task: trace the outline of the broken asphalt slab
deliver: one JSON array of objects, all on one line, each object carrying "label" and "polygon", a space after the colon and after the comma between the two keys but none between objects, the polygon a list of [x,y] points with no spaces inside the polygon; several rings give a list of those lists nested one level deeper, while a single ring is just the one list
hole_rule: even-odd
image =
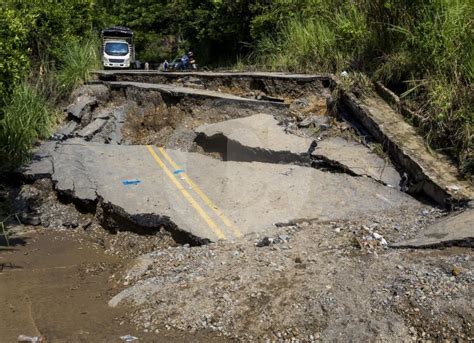
[{"label": "broken asphalt slab", "polygon": [[107,121],[106,119],[97,118],[90,123],[78,132],[77,133],[78,136],[82,137],[87,140],[89,140],[96,134],[102,130],[105,125],[106,125]]},{"label": "broken asphalt slab", "polygon": [[459,178],[457,168],[449,162],[447,158],[436,152],[428,149],[423,139],[416,131],[414,127],[407,123],[402,115],[390,107],[382,98],[375,96],[365,96],[360,99],[350,92],[344,92],[341,101],[349,109],[351,114],[366,128],[375,139],[387,148],[391,159],[407,172],[411,182],[416,185],[427,195],[441,205],[448,206],[453,202],[466,202],[474,198],[474,188],[469,182]]},{"label": "broken asphalt slab", "polygon": [[401,179],[399,174],[390,162],[388,158],[383,158],[374,153],[366,146],[360,143],[354,141],[350,141],[341,137],[329,137],[319,142],[312,156],[317,159],[323,159],[326,163],[333,164],[338,167],[349,171],[360,176],[364,175],[372,178],[392,187],[398,188]]},{"label": "broken asphalt slab", "polygon": [[350,117],[359,121],[374,138],[386,148],[392,161],[408,174],[411,184],[441,205],[449,207],[452,202],[464,203],[474,199],[474,187],[458,177],[456,167],[440,154],[432,151],[425,146],[423,139],[398,111],[391,108],[380,96],[364,96],[359,99],[352,93],[342,87],[337,77],[331,74],[308,75],[284,73],[260,72],[202,72],[176,73],[153,71],[99,71],[95,74],[103,80],[138,81],[168,83],[186,77],[193,77],[200,78],[207,88],[219,89],[214,86],[228,83],[238,85],[245,84],[247,88],[253,89],[252,80],[258,87],[262,80],[265,87],[271,89],[278,82],[292,83],[293,88],[286,87],[285,91],[298,90],[305,84],[312,93],[319,91],[323,88],[340,89],[341,103],[347,111]]},{"label": "broken asphalt slab", "polygon": [[[306,137],[301,137],[284,131],[284,129],[272,115],[258,114],[249,117],[230,120],[213,124],[207,124],[195,129],[198,136],[196,140],[206,151],[212,151],[221,153],[225,160],[242,161],[256,161],[272,163],[298,163],[310,165],[308,150],[314,139]],[[350,141],[340,137],[329,137],[317,143],[317,147],[312,154],[312,157],[322,160],[328,165],[358,176],[367,176],[397,188],[400,181],[400,175],[387,159],[383,159],[358,142]]]},{"label": "broken asphalt slab", "polygon": [[173,79],[189,76],[199,78],[223,78],[227,77],[238,78],[261,78],[303,81],[307,81],[328,80],[332,78],[332,74],[299,74],[275,72],[171,72],[136,70],[102,70],[93,72],[101,78],[99,79],[125,81],[127,77],[152,76],[160,76]]},{"label": "broken asphalt slab", "polygon": [[34,152],[30,162],[22,166],[16,170],[16,173],[26,180],[30,182],[40,179],[46,178],[50,178],[53,174],[54,170],[52,159],[52,154],[57,144],[55,141],[46,141],[40,145],[36,151]]},{"label": "broken asphalt slab", "polygon": [[183,87],[165,84],[159,84],[135,82],[122,82],[115,81],[111,82],[105,82],[113,89],[137,88],[143,90],[157,91],[163,94],[178,98],[187,97],[201,99],[209,99],[222,104],[229,104],[241,107],[251,108],[256,110],[269,109],[269,110],[283,112],[288,110],[289,105],[284,103],[245,98],[229,94],[209,90],[192,88],[190,87]]},{"label": "broken asphalt slab", "polygon": [[[224,162],[201,154],[159,149],[155,147],[94,144],[73,139],[65,143],[59,144],[52,154],[54,169],[52,178],[57,191],[87,208],[97,204],[97,213],[103,224],[108,228],[125,229],[135,227],[150,233],[158,230],[163,226],[181,237],[186,236],[192,241],[213,241],[221,239],[233,239],[252,232],[265,232],[278,223],[284,223],[299,219],[312,219],[329,220],[356,216],[360,214],[408,206],[420,206],[418,202],[405,194],[384,186],[370,179],[352,177],[345,174],[326,173],[312,168],[274,164],[260,163]],[[135,179],[142,181],[138,185],[125,186],[122,180]]]},{"label": "broken asphalt slab", "polygon": [[95,72],[96,77],[103,81],[130,81],[147,83],[168,84],[181,84],[185,86],[203,88],[220,92],[223,90],[232,93],[237,91],[238,94],[252,93],[262,95],[264,100],[265,96],[269,96],[268,101],[273,97],[279,98],[298,97],[308,93],[321,95],[328,94],[330,88],[334,83],[330,74],[316,74],[310,75],[267,72],[168,72],[136,70],[130,71],[101,71]]},{"label": "broken asphalt slab", "polygon": [[394,248],[434,248],[448,246],[459,246],[474,247],[474,209],[468,209],[460,213],[451,215],[442,219],[423,230],[420,235],[412,239],[391,244],[390,246]]},{"label": "broken asphalt slab", "polygon": [[85,95],[78,97],[75,102],[67,107],[66,111],[69,117],[75,121],[80,122],[82,118],[87,111],[91,111],[92,107],[97,105],[97,98]]},{"label": "broken asphalt slab", "polygon": [[241,161],[254,161],[280,163],[285,162],[294,162],[309,163],[309,158],[307,152],[312,140],[308,138],[299,137],[292,134],[286,134],[273,116],[268,114],[256,114],[248,117],[224,121],[219,123],[202,125],[195,130],[198,135],[196,142],[206,150],[215,151],[220,150],[226,160]]}]

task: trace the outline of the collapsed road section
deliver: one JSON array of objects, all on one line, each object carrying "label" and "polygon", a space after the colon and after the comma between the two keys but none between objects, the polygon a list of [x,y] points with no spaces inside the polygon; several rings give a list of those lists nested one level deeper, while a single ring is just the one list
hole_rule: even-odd
[{"label": "collapsed road section", "polygon": [[[266,233],[278,224],[311,219],[326,220],[344,219],[397,208],[418,208],[422,203],[398,189],[402,182],[403,164],[392,164],[390,158],[366,143],[349,124],[339,117],[329,89],[334,83],[330,77],[275,74],[249,74],[193,73],[192,77],[202,77],[204,86],[211,85],[220,77],[225,78],[227,87],[237,90],[236,85],[243,84],[240,95],[223,93],[215,89],[186,88],[176,80],[177,75],[151,73],[153,77],[168,77],[177,83],[158,84],[123,81],[115,81],[85,86],[77,92],[77,100],[67,109],[68,119],[51,140],[41,147],[32,162],[21,171],[25,179],[51,178],[59,197],[95,214],[102,225],[111,230],[129,230],[145,233],[152,233],[164,228],[171,232],[176,241],[197,244],[224,239],[234,240],[251,233]],[[268,93],[252,98],[242,93],[257,88]],[[282,93],[295,84],[303,85],[300,89]],[[147,77],[145,73],[135,73],[140,78]]]},{"label": "collapsed road section", "polygon": [[[126,319],[149,334],[172,328],[194,333],[204,329],[244,341],[267,340],[339,340],[341,331],[357,340],[403,340],[419,337],[472,337],[472,305],[466,301],[472,292],[473,264],[471,249],[474,240],[472,208],[447,214],[431,202],[403,191],[418,185],[406,163],[398,163],[397,152],[378,137],[362,119],[374,116],[375,107],[364,105],[365,114],[356,123],[349,104],[334,98],[332,78],[263,74],[241,76],[216,74],[191,75],[177,74],[162,84],[152,84],[141,71],[140,82],[122,80],[86,85],[75,91],[75,101],[66,109],[67,119],[50,140],[40,146],[31,163],[20,171],[27,184],[18,189],[23,224],[68,229],[66,234],[92,241],[95,247],[124,258],[125,271],[115,271],[107,280],[114,285],[103,302],[127,313]],[[381,123],[379,129],[388,131],[395,127]],[[443,251],[418,248],[449,247]],[[408,162],[412,158],[410,149],[405,150]],[[394,145],[398,136],[389,136]]]},{"label": "collapsed road section", "polygon": [[118,218],[151,233],[161,226],[171,230],[180,229],[198,240],[207,241],[238,238],[249,233],[270,230],[275,223],[285,223],[297,219],[316,219],[325,220],[351,217],[374,211],[379,211],[406,206],[417,206],[417,201],[402,192],[384,186],[368,178],[355,178],[345,174],[328,173],[312,168],[266,163],[253,163],[225,162],[200,154],[140,145],[103,145],[72,140],[66,144],[58,144],[50,155],[54,169],[52,177],[56,190],[86,207],[96,203],[105,217],[100,219],[107,228],[120,229]]},{"label": "collapsed road section", "polygon": [[455,167],[442,155],[428,148],[412,126],[405,121],[403,115],[398,111],[393,109],[379,96],[372,94],[364,94],[359,96],[343,88],[340,81],[332,74],[308,75],[277,73],[253,72],[214,73],[193,72],[185,73],[174,73],[154,71],[100,71],[96,75],[103,80],[172,83],[215,90],[220,90],[236,94],[258,98],[262,92],[271,97],[300,97],[309,93],[327,95],[330,89],[338,89],[340,96],[338,106],[346,112],[350,120],[358,122],[383,148],[389,155],[392,161],[406,174],[409,181],[409,191],[413,193],[421,192],[442,206],[452,208],[452,204],[464,204],[474,197],[474,188],[470,183],[460,179]]}]

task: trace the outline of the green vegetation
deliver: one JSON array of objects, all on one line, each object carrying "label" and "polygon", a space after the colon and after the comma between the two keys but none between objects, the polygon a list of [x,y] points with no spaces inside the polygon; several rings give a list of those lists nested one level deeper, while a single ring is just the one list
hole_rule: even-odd
[{"label": "green vegetation", "polygon": [[2,144],[0,148],[0,156],[7,156],[9,164],[15,165],[24,161],[32,145],[39,139],[47,138],[54,123],[55,119],[54,112],[46,99],[27,83],[22,83],[15,88],[10,101],[4,110],[4,115],[0,124],[0,136]]},{"label": "green vegetation", "polygon": [[343,1],[329,1],[304,0],[298,1],[277,1],[273,18],[282,18],[278,13],[291,12],[297,2],[301,10],[274,25],[276,34],[259,31],[260,36],[256,41],[253,57],[257,64],[272,70],[286,70],[302,72],[315,71],[339,72],[346,69],[353,75],[360,71],[369,75],[375,80],[381,80],[400,95],[405,102],[421,117],[420,130],[425,136],[428,144],[456,158],[465,174],[472,174],[474,103],[473,87],[474,41],[474,6],[472,1],[443,0],[421,1],[375,1],[365,0]]},{"label": "green vegetation", "polygon": [[98,53],[97,34],[92,31],[94,1],[64,1],[60,3],[53,3],[33,0],[28,2],[8,2],[0,5],[0,172],[11,170],[26,160],[32,147],[38,140],[48,138],[58,117],[56,106],[69,95],[71,90],[89,78],[90,71],[98,66]]},{"label": "green vegetation", "polygon": [[199,64],[212,67],[236,65],[240,68],[254,68],[285,71],[338,73],[345,70],[356,78],[347,83],[368,85],[368,80],[380,80],[399,95],[417,115],[419,128],[431,147],[443,151],[457,160],[463,174],[473,174],[473,148],[474,4],[472,0],[196,0],[166,0],[110,1],[100,0],[48,2],[33,0],[26,2],[7,2],[0,6],[0,119],[1,166],[24,160],[28,148],[50,128],[55,116],[51,110],[41,112],[46,118],[26,121],[39,126],[21,131],[32,136],[28,139],[20,139],[22,134],[8,132],[17,128],[7,111],[18,111],[19,96],[29,87],[30,94],[48,99],[48,108],[52,108],[74,88],[88,78],[97,61],[97,39],[102,28],[114,25],[127,25],[135,31],[138,60],[156,62],[172,59],[192,47]]},{"label": "green vegetation", "polygon": [[75,40],[65,45],[65,49],[63,53],[59,58],[60,65],[57,74],[57,79],[59,83],[61,91],[66,92],[67,94],[86,81],[90,79],[91,73],[92,71],[100,68],[99,45],[95,40],[90,39],[85,41]]}]

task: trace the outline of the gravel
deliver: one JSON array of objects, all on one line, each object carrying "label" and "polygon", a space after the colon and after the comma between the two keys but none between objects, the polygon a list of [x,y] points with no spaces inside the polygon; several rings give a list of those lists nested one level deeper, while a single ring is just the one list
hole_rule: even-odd
[{"label": "gravel", "polygon": [[239,243],[215,243],[198,247],[176,246],[158,250],[137,258],[134,265],[117,281],[127,288],[111,300],[112,305],[129,304],[136,309],[131,315],[132,321],[141,328],[147,322],[149,330],[164,325],[186,331],[213,330],[228,336],[245,340],[291,340],[304,341],[346,339],[360,340],[461,339],[472,339],[474,335],[472,328],[473,254],[470,249],[452,248],[441,250],[391,250],[381,243],[381,237],[389,242],[411,236],[443,214],[440,210],[426,208],[424,213],[407,209],[402,213],[381,213],[351,221],[317,222],[304,222],[276,229],[271,237],[248,236]]}]

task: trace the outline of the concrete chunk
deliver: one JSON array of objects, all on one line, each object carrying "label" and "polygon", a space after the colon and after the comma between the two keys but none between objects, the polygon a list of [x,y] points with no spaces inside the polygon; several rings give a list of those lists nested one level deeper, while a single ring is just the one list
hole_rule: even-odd
[{"label": "concrete chunk", "polygon": [[425,229],[420,235],[412,239],[392,244],[391,247],[404,248],[424,248],[448,246],[454,245],[463,246],[474,247],[474,209],[469,209],[457,214],[449,216],[439,221]]},{"label": "concrete chunk", "polygon": [[47,141],[43,143],[33,155],[31,161],[27,164],[19,168],[17,171],[20,174],[26,179],[32,181],[44,178],[49,178],[53,174],[54,170],[52,159],[52,155],[56,147],[56,141]]},{"label": "concrete chunk", "polygon": [[54,135],[54,138],[59,140],[63,140],[72,137],[73,133],[77,129],[78,125],[75,121],[69,121],[61,126],[56,132]]},{"label": "concrete chunk", "polygon": [[72,119],[80,122],[86,111],[92,106],[96,105],[98,100],[94,97],[83,95],[84,96],[79,96],[74,103],[68,106],[66,110],[69,117]]},{"label": "concrete chunk", "polygon": [[365,146],[357,142],[347,140],[340,137],[331,137],[319,142],[317,147],[312,155],[316,158],[323,158],[334,162],[343,168],[348,170],[357,175],[365,175],[382,182],[393,187],[399,187],[400,179],[400,175],[387,159],[384,159],[372,152]]},{"label": "concrete chunk", "polygon": [[78,132],[77,135],[84,138],[84,139],[89,140],[104,127],[107,122],[107,120],[98,118],[93,121]]}]

